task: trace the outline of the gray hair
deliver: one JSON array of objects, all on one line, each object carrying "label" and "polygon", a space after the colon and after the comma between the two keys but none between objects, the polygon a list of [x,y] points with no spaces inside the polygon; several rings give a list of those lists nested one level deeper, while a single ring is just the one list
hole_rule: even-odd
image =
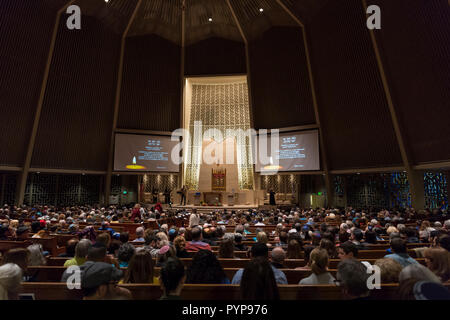
[{"label": "gray hair", "polygon": [[229,239],[233,241],[234,241],[235,236],[234,233],[225,233],[223,237],[223,240],[225,240]]},{"label": "gray hair", "polygon": [[46,260],[43,254],[43,250],[41,245],[39,244],[34,244],[29,246],[28,245],[27,249],[30,253],[29,258],[29,266],[41,266],[46,264]]},{"label": "gray hair", "polygon": [[441,283],[440,279],[429,269],[421,264],[417,263],[418,264],[411,264],[403,269],[400,273],[399,276],[399,281],[400,283],[406,280],[413,278],[418,280],[419,281],[426,281],[438,283]]},{"label": "gray hair", "polygon": [[22,269],[17,265],[12,263],[8,263],[0,266],[0,300],[9,300],[9,292],[17,292],[19,291],[22,279]]},{"label": "gray hair", "polygon": [[338,266],[337,277],[340,281],[342,286],[345,287],[350,295],[359,297],[368,293],[369,289],[367,285],[367,281],[369,277],[366,266],[359,261],[355,259],[347,259],[340,262]]},{"label": "gray hair", "polygon": [[444,226],[446,229],[450,229],[450,219],[449,219],[444,222]]},{"label": "gray hair", "polygon": [[144,229],[143,227],[139,227],[137,228],[136,229],[136,237],[142,237],[144,234]]},{"label": "gray hair", "polygon": [[90,249],[91,245],[92,245],[90,240],[88,239],[83,239],[79,241],[80,242],[76,245],[75,252],[75,256],[80,258],[84,258],[87,257],[89,249]]},{"label": "gray hair", "polygon": [[281,263],[285,260],[286,256],[286,252],[280,247],[275,247],[271,252],[272,261],[274,262]]},{"label": "gray hair", "polygon": [[244,231],[244,226],[242,224],[238,224],[235,228],[235,233],[241,233],[241,235]]}]

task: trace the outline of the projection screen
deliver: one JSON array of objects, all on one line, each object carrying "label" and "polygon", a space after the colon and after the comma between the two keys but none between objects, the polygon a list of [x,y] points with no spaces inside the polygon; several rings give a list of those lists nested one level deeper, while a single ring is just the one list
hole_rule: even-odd
[{"label": "projection screen", "polygon": [[172,149],[180,142],[176,141],[171,141],[171,137],[167,136],[137,135],[138,134],[115,134],[115,140],[114,163],[114,171],[134,171],[157,172],[179,172],[179,165],[172,162],[171,157]]},{"label": "projection screen", "polygon": [[[255,169],[258,172],[269,174],[277,172],[294,171],[315,171],[320,170],[319,141],[318,130],[309,131],[284,133],[279,133],[278,148],[272,151],[270,139],[270,135],[267,135],[267,141],[263,141],[260,135],[258,137],[258,154]],[[266,157],[261,157],[260,154],[261,143],[264,143],[267,147]],[[269,163],[267,162],[267,158],[269,158]]]}]

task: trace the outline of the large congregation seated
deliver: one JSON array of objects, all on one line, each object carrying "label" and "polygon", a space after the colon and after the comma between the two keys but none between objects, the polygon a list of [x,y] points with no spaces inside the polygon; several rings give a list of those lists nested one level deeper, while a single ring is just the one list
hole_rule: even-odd
[{"label": "large congregation seated", "polygon": [[[174,210],[136,204],[131,207],[109,207],[87,206],[60,208],[51,206],[17,207],[5,205],[0,210],[0,248],[2,253],[0,271],[0,299],[18,299],[23,293],[33,293],[37,299],[234,299],[260,300],[293,299],[388,299],[420,300],[449,299],[450,275],[450,216],[440,210],[397,209],[392,211],[373,209],[318,209],[282,208],[267,210],[216,210],[212,212],[198,212],[194,209]],[[69,290],[71,284],[79,284],[80,288]],[[369,283],[373,283],[376,288],[370,288]]]}]

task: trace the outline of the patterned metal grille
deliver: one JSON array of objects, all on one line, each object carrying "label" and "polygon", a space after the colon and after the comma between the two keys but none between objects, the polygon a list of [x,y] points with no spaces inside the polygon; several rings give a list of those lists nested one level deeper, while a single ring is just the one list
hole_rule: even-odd
[{"label": "patterned metal grille", "polygon": [[27,205],[34,205],[38,204],[47,205],[56,205],[63,206],[91,204],[99,203],[100,193],[100,187],[102,176],[94,175],[73,175],[51,174],[41,174],[33,173],[28,176],[25,194],[24,203]]},{"label": "patterned metal grille", "polygon": [[151,193],[154,189],[159,192],[163,192],[167,189],[172,191],[177,190],[178,175],[160,175],[150,174],[148,175],[144,175],[142,182],[143,182],[143,191],[146,193]]},{"label": "patterned metal grille", "polygon": [[277,193],[289,193],[296,194],[301,180],[299,175],[292,174],[290,175],[260,175],[261,181],[261,189],[268,191],[272,190]]},{"label": "patterned metal grille", "polygon": [[[411,197],[408,179],[406,173],[388,173],[386,174],[351,175],[348,175],[338,179],[346,179],[346,190],[344,191],[347,195],[347,205],[358,208],[367,207],[387,208],[400,207],[400,208],[411,207]],[[335,190],[341,186],[336,186],[337,181],[335,179]]]},{"label": "patterned metal grille", "polygon": [[[203,135],[206,130],[222,130],[223,139],[228,138],[226,130],[234,129],[237,133],[236,137],[237,160],[239,187],[241,189],[253,189],[253,174],[251,139],[245,134],[250,128],[250,113],[248,93],[248,87],[245,81],[221,84],[193,84],[192,89],[192,98],[189,131],[192,138],[187,151],[187,160],[185,168],[185,183],[188,188],[198,190],[199,181],[200,165],[202,157],[202,151]],[[201,131],[199,124],[201,121]]]},{"label": "patterned metal grille", "polygon": [[448,209],[448,182],[447,177],[444,173],[440,172],[428,172],[424,174],[425,201],[426,207],[433,209],[438,208],[444,209]]}]

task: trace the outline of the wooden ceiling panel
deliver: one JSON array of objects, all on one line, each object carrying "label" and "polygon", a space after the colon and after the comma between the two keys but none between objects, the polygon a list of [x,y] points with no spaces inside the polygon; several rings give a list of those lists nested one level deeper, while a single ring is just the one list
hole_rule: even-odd
[{"label": "wooden ceiling panel", "polygon": [[[232,13],[226,1],[227,0],[186,0],[186,46],[209,38],[222,38],[242,42],[243,40],[238,28],[233,18]],[[212,22],[208,20],[212,18]]]},{"label": "wooden ceiling panel", "polygon": [[144,0],[135,18],[128,34],[130,36],[150,35],[151,34],[157,35],[179,45],[181,44],[181,30],[182,0]]}]

